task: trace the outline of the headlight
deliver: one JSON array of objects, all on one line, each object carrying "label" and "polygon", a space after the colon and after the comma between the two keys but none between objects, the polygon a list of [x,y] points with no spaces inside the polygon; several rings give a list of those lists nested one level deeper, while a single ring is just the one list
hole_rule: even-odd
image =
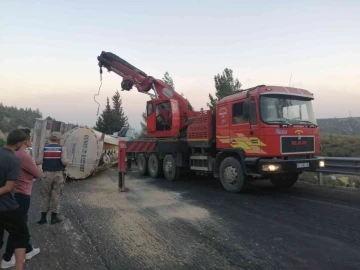
[{"label": "headlight", "polygon": [[323,161],[319,161],[319,167],[321,168],[325,167],[325,161],[321,160]]},{"label": "headlight", "polygon": [[262,165],[262,171],[270,171],[268,172],[279,171],[281,167],[282,166],[275,164],[265,164],[267,165]]}]

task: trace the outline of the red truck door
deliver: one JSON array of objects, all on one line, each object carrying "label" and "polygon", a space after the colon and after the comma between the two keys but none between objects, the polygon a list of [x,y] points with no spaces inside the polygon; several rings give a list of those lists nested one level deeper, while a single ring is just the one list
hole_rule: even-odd
[{"label": "red truck door", "polygon": [[231,148],[230,141],[231,116],[231,112],[229,103],[224,103],[222,104],[217,106],[216,111],[216,146],[218,149]]},{"label": "red truck door", "polygon": [[152,101],[147,101],[147,131],[150,132],[155,132],[156,130],[156,115]]},{"label": "red truck door", "polygon": [[178,101],[173,99],[170,99],[171,109],[171,129],[173,136],[177,136],[179,132],[180,126],[180,113],[179,108]]},{"label": "red truck door", "polygon": [[[258,119],[256,111],[256,106],[255,101],[246,99],[241,100],[236,100],[231,102],[230,137],[230,144],[232,148],[240,148],[244,149],[245,153],[250,156],[258,154],[263,153],[261,147],[263,144],[259,138],[259,132]],[[248,116],[244,115],[244,106],[247,106],[249,115]],[[243,105],[246,100],[247,104]]]}]

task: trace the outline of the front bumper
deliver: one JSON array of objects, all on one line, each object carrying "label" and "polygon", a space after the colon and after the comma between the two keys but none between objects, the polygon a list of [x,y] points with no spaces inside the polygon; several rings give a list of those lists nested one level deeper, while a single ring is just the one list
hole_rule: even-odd
[{"label": "front bumper", "polygon": [[318,158],[312,158],[310,159],[287,160],[277,159],[259,159],[257,163],[257,170],[262,174],[267,174],[286,173],[290,173],[306,171],[315,171],[325,166],[324,159]]}]

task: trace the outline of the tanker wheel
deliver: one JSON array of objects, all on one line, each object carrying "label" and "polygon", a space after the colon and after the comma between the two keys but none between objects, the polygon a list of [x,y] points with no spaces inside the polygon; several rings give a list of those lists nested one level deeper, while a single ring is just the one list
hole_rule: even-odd
[{"label": "tanker wheel", "polygon": [[219,170],[219,174],[221,183],[224,188],[228,191],[234,193],[238,193],[246,189],[248,185],[247,186],[248,183],[245,176],[243,168],[240,162],[237,158],[231,156],[226,158],[221,162]]},{"label": "tanker wheel", "polygon": [[143,176],[148,174],[147,157],[146,159],[145,154],[141,153],[140,153],[137,158],[137,162],[138,170],[140,175]]},{"label": "tanker wheel", "polygon": [[178,179],[180,175],[180,168],[176,166],[176,163],[174,157],[171,155],[166,155],[163,162],[163,170],[165,178],[170,181],[173,181]]},{"label": "tanker wheel", "polygon": [[111,160],[110,156],[108,154],[104,154],[103,159],[104,164],[110,164]]},{"label": "tanker wheel", "polygon": [[149,173],[152,178],[156,178],[160,176],[161,176],[163,170],[162,169],[161,159],[160,161],[156,154],[151,154],[148,160],[148,167]]},{"label": "tanker wheel", "polygon": [[292,186],[297,182],[299,177],[299,173],[289,173],[287,174],[281,174],[270,177],[270,179],[273,185],[280,188],[288,188]]}]

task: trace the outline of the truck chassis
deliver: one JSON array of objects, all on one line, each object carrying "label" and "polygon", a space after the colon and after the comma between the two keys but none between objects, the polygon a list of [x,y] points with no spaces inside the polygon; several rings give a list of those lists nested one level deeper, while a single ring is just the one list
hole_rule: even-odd
[{"label": "truck chassis", "polygon": [[[209,152],[209,148],[193,147],[189,147],[189,143],[185,140],[179,139],[150,139],[145,139],[135,140],[127,142],[127,159],[136,161],[140,176],[149,175],[154,178],[164,177],[170,181],[174,181],[179,178],[181,172],[186,172],[193,171],[199,174],[206,174],[219,178],[224,188],[228,191],[237,193],[246,189],[250,181],[266,179],[270,179],[273,184],[278,187],[290,187],[296,183],[300,174],[304,171],[315,171],[319,166],[320,159],[313,156],[304,156],[303,158],[291,159],[270,159],[259,157],[246,157],[243,149],[222,149],[214,154]],[[297,164],[310,163],[306,170]],[[278,166],[281,169],[275,170]]]}]

